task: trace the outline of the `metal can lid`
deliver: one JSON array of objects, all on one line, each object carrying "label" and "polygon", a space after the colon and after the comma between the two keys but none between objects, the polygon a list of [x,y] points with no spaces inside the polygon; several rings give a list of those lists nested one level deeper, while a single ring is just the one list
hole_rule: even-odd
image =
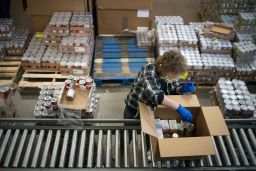
[{"label": "metal can lid", "polygon": [[84,80],[80,80],[79,83],[81,85],[83,85],[87,82]]},{"label": "metal can lid", "polygon": [[241,110],[240,106],[235,106],[233,107],[235,111],[240,111]]},{"label": "metal can lid", "polygon": [[231,100],[227,99],[224,99],[224,102],[226,105],[231,104]]},{"label": "metal can lid", "polygon": [[44,103],[44,106],[47,107],[51,106],[51,102],[48,101]]},{"label": "metal can lid", "polygon": [[239,102],[238,100],[239,104],[244,105],[246,104],[246,101],[244,100],[239,100]]},{"label": "metal can lid", "polygon": [[51,97],[51,102],[54,103],[58,101],[58,98],[54,97],[52,99]]},{"label": "metal can lid", "polygon": [[225,108],[229,110],[233,110],[233,107],[230,105],[226,105]]},{"label": "metal can lid", "polygon": [[51,100],[51,96],[45,96],[44,99],[46,101],[50,101]]}]

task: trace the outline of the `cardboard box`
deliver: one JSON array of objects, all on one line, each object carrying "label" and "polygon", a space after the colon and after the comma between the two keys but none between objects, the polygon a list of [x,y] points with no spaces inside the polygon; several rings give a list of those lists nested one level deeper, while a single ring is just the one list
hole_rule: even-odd
[{"label": "cardboard box", "polygon": [[98,33],[101,34],[121,34],[123,30],[127,29],[132,30],[142,29],[146,30],[150,28],[151,26],[151,21],[150,16],[152,8],[152,1],[150,0],[139,0],[141,1],[135,0],[97,0],[97,15]]},{"label": "cardboard box", "polygon": [[49,15],[32,15],[31,18],[31,22],[32,30],[35,32],[43,32],[49,22],[51,18],[51,16]]},{"label": "cardboard box", "polygon": [[141,103],[139,105],[140,110],[141,126],[143,131],[151,136],[154,156],[156,160],[168,160],[174,158],[180,158],[184,159],[194,157],[199,157],[207,155],[213,155],[216,153],[214,147],[211,136],[220,135],[229,135],[229,132],[220,109],[216,106],[210,107],[201,107],[197,98],[196,95],[176,95],[167,97],[181,104],[193,113],[193,122],[195,125],[195,132],[193,137],[173,138],[158,138],[156,133],[155,124],[155,120],[156,118],[181,121],[181,118],[177,112],[169,109],[163,106],[159,106],[155,111],[152,111],[151,108]]},{"label": "cardboard box", "polygon": [[56,11],[61,11],[65,12],[65,11],[69,12],[69,11],[73,12],[80,11],[88,11],[87,2],[87,0],[46,0],[27,0],[27,12],[31,15],[51,15]]}]

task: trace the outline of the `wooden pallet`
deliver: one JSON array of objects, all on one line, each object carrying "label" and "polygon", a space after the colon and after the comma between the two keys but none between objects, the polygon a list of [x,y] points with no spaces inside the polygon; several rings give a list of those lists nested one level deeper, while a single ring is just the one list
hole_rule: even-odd
[{"label": "wooden pallet", "polygon": [[70,75],[64,75],[62,74],[58,71],[54,71],[36,70],[26,70],[22,77],[21,81],[20,81],[18,86],[20,90],[27,88],[37,89],[38,88],[45,85],[55,85],[63,83],[69,76]]},{"label": "wooden pallet", "polygon": [[18,73],[20,73],[22,69],[21,66],[21,62],[19,61],[0,61],[0,85],[11,85],[15,84],[15,86],[18,80],[17,77]]}]

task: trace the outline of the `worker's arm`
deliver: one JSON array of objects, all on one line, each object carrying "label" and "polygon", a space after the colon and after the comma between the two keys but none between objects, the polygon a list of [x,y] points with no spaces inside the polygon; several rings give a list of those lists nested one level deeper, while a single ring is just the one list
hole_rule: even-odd
[{"label": "worker's arm", "polygon": [[177,110],[179,106],[179,103],[176,102],[170,99],[166,96],[164,95],[163,101],[162,101],[161,105],[165,106],[173,110]]},{"label": "worker's arm", "polygon": [[189,111],[181,105],[174,101],[170,99],[166,96],[165,95],[161,103],[162,105],[166,106],[166,107],[171,109],[177,111],[184,121],[192,122],[193,117],[190,111]]}]

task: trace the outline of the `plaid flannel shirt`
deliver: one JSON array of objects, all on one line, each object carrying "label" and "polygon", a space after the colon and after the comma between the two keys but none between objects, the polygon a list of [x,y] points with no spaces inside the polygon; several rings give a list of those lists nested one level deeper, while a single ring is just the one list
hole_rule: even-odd
[{"label": "plaid flannel shirt", "polygon": [[143,66],[134,82],[132,83],[130,92],[129,93],[125,99],[125,103],[131,108],[136,110],[139,111],[138,107],[138,103],[139,101],[149,106],[153,109],[154,109],[158,106],[159,102],[159,96],[164,96],[164,94],[170,95],[171,94],[176,94],[176,90],[179,86],[179,84],[177,80],[171,83],[168,83],[164,82],[156,72],[155,64],[148,64],[144,66]]}]

